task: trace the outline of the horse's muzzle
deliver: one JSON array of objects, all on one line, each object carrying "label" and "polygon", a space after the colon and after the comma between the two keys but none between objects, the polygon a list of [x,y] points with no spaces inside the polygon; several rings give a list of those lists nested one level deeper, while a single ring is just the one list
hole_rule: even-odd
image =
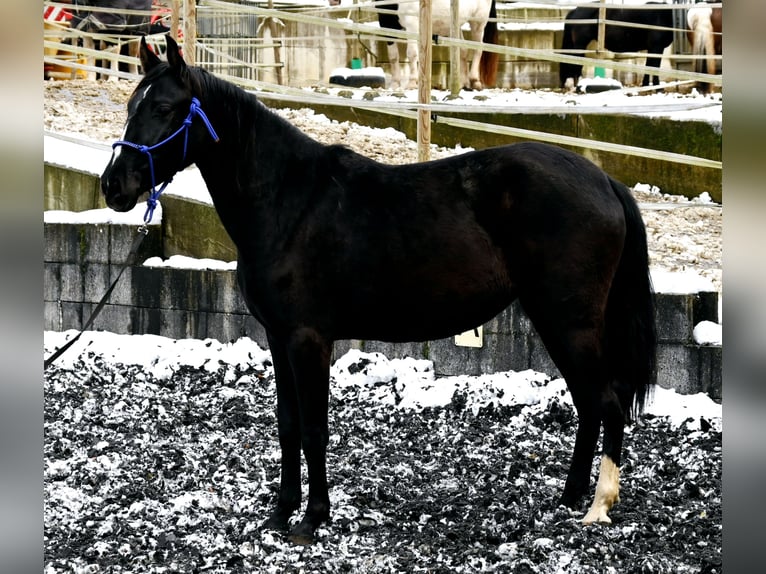
[{"label": "horse's muzzle", "polygon": [[134,208],[137,203],[140,194],[135,191],[136,187],[126,185],[125,178],[116,177],[111,173],[112,169],[107,169],[101,177],[101,189],[108,207],[118,212],[127,212]]}]

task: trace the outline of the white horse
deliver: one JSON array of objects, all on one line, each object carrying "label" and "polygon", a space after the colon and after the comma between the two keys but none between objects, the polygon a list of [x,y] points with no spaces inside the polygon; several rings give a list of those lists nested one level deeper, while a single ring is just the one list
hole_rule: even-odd
[{"label": "white horse", "polygon": [[[467,22],[471,31],[467,37],[475,42],[497,43],[497,30],[495,0],[459,0],[459,20],[461,27]],[[480,90],[486,85],[494,85],[497,66],[498,54],[494,52],[484,52],[480,49],[461,50],[461,76],[464,88]],[[404,0],[396,4],[380,6],[397,12],[399,28],[418,34],[419,28],[419,2],[415,0]],[[434,35],[450,36],[450,0],[432,0],[432,30]],[[409,67],[407,89],[417,88],[418,72],[418,44],[416,39],[407,40],[407,56]],[[401,87],[402,77],[399,62],[399,52],[397,42],[388,42],[388,54],[392,72],[392,88]],[[391,20],[392,14],[387,19],[379,15],[380,27],[398,28]]]}]

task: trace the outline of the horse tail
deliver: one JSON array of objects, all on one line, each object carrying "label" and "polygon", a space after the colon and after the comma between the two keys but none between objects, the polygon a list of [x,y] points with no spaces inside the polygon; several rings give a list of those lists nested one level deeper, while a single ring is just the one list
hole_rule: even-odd
[{"label": "horse tail", "polygon": [[687,15],[687,21],[692,33],[692,51],[695,56],[707,56],[706,59],[699,58],[695,60],[694,66],[695,72],[702,73],[706,72],[712,74],[716,74],[715,45],[715,37],[712,19],[712,9],[705,7],[695,7],[690,9]]},{"label": "horse tail", "polygon": [[611,185],[623,208],[626,224],[626,234],[621,258],[609,292],[606,314],[606,352],[613,379],[612,386],[619,398],[628,423],[642,412],[647,398],[656,382],[656,354],[657,336],[656,332],[654,294],[649,273],[649,261],[646,230],[637,204],[626,186],[610,177]]},{"label": "horse tail", "polygon": [[[695,56],[707,55],[707,59],[695,59],[695,72],[702,73],[716,74],[715,52],[713,45],[714,37],[712,33],[712,26],[708,26],[707,23],[703,24],[699,24],[693,32],[694,43],[693,48],[693,52]],[[705,63],[707,66],[705,70]]]},{"label": "horse tail", "polygon": [[[495,86],[496,82],[499,54],[491,51],[483,51],[480,61],[480,80],[485,87],[490,87]],[[492,0],[487,23],[485,27],[482,41],[486,44],[498,44],[498,34],[497,17],[495,0]]]}]

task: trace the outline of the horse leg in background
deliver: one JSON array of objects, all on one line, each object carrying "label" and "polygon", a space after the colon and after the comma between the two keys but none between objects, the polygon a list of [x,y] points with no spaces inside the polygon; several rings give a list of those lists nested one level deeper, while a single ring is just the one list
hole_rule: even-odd
[{"label": "horse leg in background", "polygon": [[[659,76],[648,71],[643,75],[642,86],[659,85]],[[659,70],[661,63],[661,56],[648,56],[646,60],[646,66],[652,68]],[[657,47],[650,47],[649,50],[652,53],[656,53]],[[664,48],[659,48],[659,53],[661,53]]]},{"label": "horse leg in background", "polygon": [[418,46],[416,40],[407,40],[407,53],[409,72],[405,75],[408,79],[406,89],[417,89],[418,85]]},{"label": "horse leg in background", "polygon": [[128,64],[128,72],[134,74],[138,74],[138,58],[140,45],[140,41],[138,37],[127,42],[127,55],[137,60]]},{"label": "horse leg in background", "polygon": [[[292,334],[284,347],[284,355],[280,359],[287,358],[290,374],[285,381],[284,363],[280,369],[282,381],[277,382],[278,388],[283,387],[279,398],[287,398],[287,412],[283,414],[281,406],[279,411],[280,443],[282,448],[283,420],[286,424],[284,430],[287,449],[283,449],[283,479],[287,481],[280,485],[280,505],[272,516],[281,519],[284,514],[289,512],[296,499],[300,500],[300,471],[296,472],[296,433],[295,414],[299,415],[300,443],[307,463],[309,487],[308,500],[305,514],[301,521],[289,534],[289,539],[296,544],[313,544],[316,527],[329,518],[330,506],[326,472],[326,450],[329,439],[328,420],[329,369],[332,344],[311,328],[301,328]],[[283,492],[284,483],[288,490]],[[290,385],[290,390],[283,385]]]},{"label": "horse leg in background", "polygon": [[[560,85],[562,89],[573,90],[577,83],[582,72],[582,65],[561,62],[559,65],[559,71]],[[564,33],[563,31],[562,51],[566,50],[583,49],[585,46],[576,45],[576,25],[571,23],[565,23]]]},{"label": "horse leg in background", "polygon": [[395,42],[389,42],[387,45],[387,51],[391,69],[392,76],[391,87],[393,89],[399,89],[401,86],[401,82],[402,78],[399,57],[399,45]]},{"label": "horse leg in background", "polygon": [[[95,50],[95,41],[91,36],[85,35],[82,38],[82,42],[83,48],[91,50]],[[97,77],[96,71],[88,70],[86,72],[86,79],[90,81],[95,81]],[[86,55],[86,65],[94,67],[96,62],[95,57],[91,55]]]},{"label": "horse leg in background", "polygon": [[[469,52],[471,54],[470,61],[470,65],[468,69],[467,74],[462,76],[464,85],[467,89],[478,90],[482,90],[483,86],[480,77],[480,65],[482,54],[482,50],[474,49]],[[482,42],[486,21],[469,21],[471,41]],[[467,62],[467,58],[464,60]]]},{"label": "horse leg in background", "polygon": [[[102,46],[102,51],[112,54],[114,56],[109,58],[110,62],[110,70],[113,72],[119,72],[119,59],[121,48],[119,41],[111,45],[108,44],[107,41],[103,41]],[[119,76],[116,74],[109,74],[107,80],[110,81],[115,82],[119,81]]]}]

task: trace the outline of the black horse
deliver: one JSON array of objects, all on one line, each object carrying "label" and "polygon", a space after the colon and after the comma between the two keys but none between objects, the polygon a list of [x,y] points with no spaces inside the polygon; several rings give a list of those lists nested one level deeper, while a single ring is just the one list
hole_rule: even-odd
[{"label": "black horse", "polygon": [[486,322],[518,298],[566,380],[579,415],[576,444],[561,501],[572,507],[588,492],[592,462],[602,422],[604,451],[594,502],[583,522],[610,521],[607,513],[618,498],[620,461],[624,424],[640,411],[654,378],[655,327],[645,228],[628,188],[579,155],[553,146],[533,142],[502,146],[430,162],[399,166],[381,164],[339,145],[323,145],[309,138],[245,91],[184,62],[173,39],[168,36],[168,62],[163,62],[142,43],[140,54],[145,74],[129,101],[124,141],[118,142],[100,181],[108,205],[119,212],[132,209],[143,194],[193,162],[199,167],[224,227],[238,248],[238,284],[250,310],[266,330],[276,376],[278,431],[281,450],[281,481],[277,506],[263,527],[283,530],[301,502],[301,448],[308,466],[309,493],[305,515],[289,536],[294,542],[312,542],[316,527],[330,516],[326,468],[329,372],[333,341],[352,338],[393,341],[432,340],[465,331]]},{"label": "black horse", "polygon": [[[606,23],[604,49],[614,52],[634,52],[648,50],[646,66],[660,69],[662,51],[673,42],[673,16],[671,8],[644,9],[627,7],[624,9],[606,8],[606,19],[627,24],[627,25]],[[590,42],[598,39],[598,25],[596,21],[599,14],[599,7],[579,6],[567,14],[563,35],[562,50],[584,50]],[[582,71],[583,65],[560,63],[560,82],[563,87],[569,77],[576,83]],[[643,87],[650,84],[650,74],[644,74],[642,82]],[[652,85],[657,85],[660,79],[654,74],[651,78]],[[644,28],[635,26],[653,26],[659,28]],[[577,22],[588,19],[591,23]]]}]

